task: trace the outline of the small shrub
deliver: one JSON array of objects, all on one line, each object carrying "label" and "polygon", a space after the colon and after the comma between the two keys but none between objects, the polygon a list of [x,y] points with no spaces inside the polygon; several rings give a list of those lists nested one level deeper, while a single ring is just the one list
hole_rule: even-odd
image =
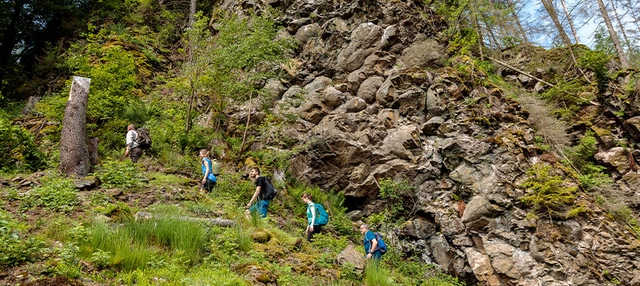
[{"label": "small shrub", "polygon": [[0,156],[3,160],[0,160],[0,172],[6,172],[14,170],[21,171],[35,171],[45,167],[44,155],[40,152],[35,143],[35,137],[27,130],[20,126],[13,125],[10,120],[6,118],[4,113],[0,110]]},{"label": "small shrub", "polygon": [[104,161],[102,164],[102,169],[98,173],[102,181],[104,187],[109,188],[115,187],[126,188],[137,188],[140,184],[141,175],[136,165],[129,160],[125,160],[123,161]]},{"label": "small shrub", "polygon": [[380,188],[380,197],[385,200],[386,200],[388,213],[390,215],[389,219],[402,219],[406,215],[410,215],[414,212],[415,203],[414,199],[411,195],[413,188],[407,181],[395,181],[388,178],[379,180]]},{"label": "small shrub", "polygon": [[605,91],[610,80],[608,77],[608,73],[606,65],[612,58],[612,56],[608,55],[601,51],[595,50],[582,50],[579,57],[578,62],[580,67],[589,69],[593,71],[595,75],[598,85],[599,91]]},{"label": "small shrub", "polygon": [[37,258],[40,251],[44,246],[44,242],[38,239],[25,237],[22,233],[26,228],[26,226],[19,223],[12,218],[9,213],[1,209],[0,210],[0,271],[6,267],[14,266],[24,262],[34,261]]},{"label": "small shrub", "polygon": [[345,279],[351,281],[358,281],[362,279],[362,275],[357,272],[356,267],[353,263],[348,262],[341,265],[340,270],[340,277],[341,279]]},{"label": "small shrub", "polygon": [[37,207],[42,207],[56,211],[61,211],[68,212],[73,210],[78,203],[77,194],[72,180],[67,178],[50,177],[48,178],[42,178],[42,185],[33,188],[22,200],[20,207],[23,209],[31,209]]},{"label": "small shrub", "polygon": [[239,242],[244,241],[244,238],[239,239],[238,231],[234,228],[212,227],[210,230],[211,238],[207,247],[211,254],[204,260],[220,263],[227,265],[231,265],[233,261],[237,261],[239,257],[239,251],[241,247]]},{"label": "small shrub", "polygon": [[109,252],[98,249],[98,250],[93,253],[92,254],[90,260],[97,268],[102,269],[106,268],[110,266],[111,266],[111,260],[112,258]]},{"label": "small shrub", "polygon": [[552,208],[569,205],[573,203],[575,198],[576,187],[567,186],[567,181],[560,176],[552,174],[552,166],[542,163],[536,163],[526,172],[529,177],[519,186],[529,189],[529,193],[522,197],[521,200],[529,205],[533,206],[534,211],[544,210],[550,212]]},{"label": "small shrub", "polygon": [[568,150],[567,154],[573,166],[579,170],[580,174],[578,178],[580,182],[585,189],[591,189],[595,187],[599,187],[610,184],[613,180],[605,173],[606,167],[597,165],[593,161],[594,156],[598,150],[596,138],[593,131],[588,131],[579,141],[578,145]]},{"label": "small shrub", "polygon": [[109,203],[94,207],[94,211],[109,217],[115,222],[121,222],[129,220],[133,218],[134,212],[129,205],[123,202],[118,202],[114,203]]},{"label": "small shrub", "polygon": [[566,214],[566,218],[573,218],[578,216],[581,214],[590,212],[590,211],[585,204],[581,204],[573,208]]},{"label": "small shrub", "polygon": [[313,243],[316,248],[320,249],[324,249],[331,250],[336,255],[341,251],[346,248],[348,244],[347,237],[342,236],[342,237],[335,238],[332,236],[325,233],[321,233],[314,235],[314,241]]}]

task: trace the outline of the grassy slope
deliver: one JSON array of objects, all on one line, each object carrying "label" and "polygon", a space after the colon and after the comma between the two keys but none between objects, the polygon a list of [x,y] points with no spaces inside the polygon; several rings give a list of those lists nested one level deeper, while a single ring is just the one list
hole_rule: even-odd
[{"label": "grassy slope", "polygon": [[[202,194],[191,178],[158,172],[144,171],[155,162],[152,158],[144,157],[139,167],[123,161],[111,163],[112,167],[97,174],[104,180],[101,187],[87,191],[75,191],[68,180],[53,175],[33,176],[26,181],[43,184],[19,188],[15,182],[6,181],[0,193],[3,200],[2,208],[10,215],[3,218],[16,222],[14,229],[20,232],[20,245],[24,246],[29,239],[42,243],[26,250],[21,254],[32,257],[14,266],[6,265],[0,278],[0,284],[15,285],[31,281],[39,285],[71,285],[80,281],[87,285],[248,285],[277,283],[281,285],[388,285],[455,285],[445,281],[454,281],[427,266],[401,258],[394,252],[386,255],[382,265],[375,275],[364,275],[354,270],[353,265],[338,265],[334,258],[349,244],[353,244],[361,251],[360,238],[340,207],[331,203],[338,200],[311,188],[278,186],[281,191],[270,208],[268,219],[245,218],[242,206],[248,201],[253,189],[251,182],[241,180],[239,174],[223,174],[213,194]],[[313,192],[327,205],[332,216],[331,222],[312,244],[304,240],[305,206],[299,199],[301,192]],[[236,224],[230,227],[217,226],[206,221],[213,218],[233,220]],[[197,173],[199,169],[195,165],[192,172]],[[42,196],[46,192],[52,196]]]}]

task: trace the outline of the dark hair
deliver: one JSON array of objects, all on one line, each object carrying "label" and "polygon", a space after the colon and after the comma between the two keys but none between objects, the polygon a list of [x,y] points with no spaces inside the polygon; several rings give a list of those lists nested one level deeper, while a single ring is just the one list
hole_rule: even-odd
[{"label": "dark hair", "polygon": [[312,201],[312,195],[308,193],[303,193],[302,196],[302,198],[304,198],[308,199]]},{"label": "dark hair", "polygon": [[260,169],[257,167],[253,167],[249,170],[255,170],[259,175],[260,173]]}]

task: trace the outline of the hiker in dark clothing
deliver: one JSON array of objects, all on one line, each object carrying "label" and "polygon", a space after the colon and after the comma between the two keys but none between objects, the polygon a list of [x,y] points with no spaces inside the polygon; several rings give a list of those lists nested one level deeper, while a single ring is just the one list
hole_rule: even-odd
[{"label": "hiker in dark clothing", "polygon": [[254,193],[248,204],[246,206],[246,212],[247,216],[252,212],[258,212],[262,218],[266,218],[270,200],[264,199],[264,192],[266,192],[268,183],[265,177],[260,176],[260,171],[258,167],[251,167],[249,175],[249,179],[255,183],[256,188]]},{"label": "hiker in dark clothing", "polygon": [[137,142],[138,134],[136,128],[134,124],[130,124],[127,128],[126,141],[126,148],[124,156],[129,156],[132,162],[136,163],[142,154],[143,153],[143,149],[139,147]]}]

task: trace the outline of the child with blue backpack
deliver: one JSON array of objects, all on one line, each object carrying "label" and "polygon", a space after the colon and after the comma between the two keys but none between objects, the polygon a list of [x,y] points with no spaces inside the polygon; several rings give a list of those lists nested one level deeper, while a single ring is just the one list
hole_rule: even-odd
[{"label": "child with blue backpack", "polygon": [[302,197],[302,201],[307,204],[307,214],[308,224],[306,229],[307,241],[311,242],[314,234],[322,231],[322,227],[328,223],[328,215],[326,211],[322,205],[314,203],[312,199],[312,195],[308,193],[303,193]]},{"label": "child with blue backpack", "polygon": [[203,174],[203,178],[200,184],[200,187],[210,194],[213,189],[217,183],[216,176],[212,172],[212,163],[209,157],[210,153],[207,149],[200,149],[199,156],[201,160],[201,170]]}]

